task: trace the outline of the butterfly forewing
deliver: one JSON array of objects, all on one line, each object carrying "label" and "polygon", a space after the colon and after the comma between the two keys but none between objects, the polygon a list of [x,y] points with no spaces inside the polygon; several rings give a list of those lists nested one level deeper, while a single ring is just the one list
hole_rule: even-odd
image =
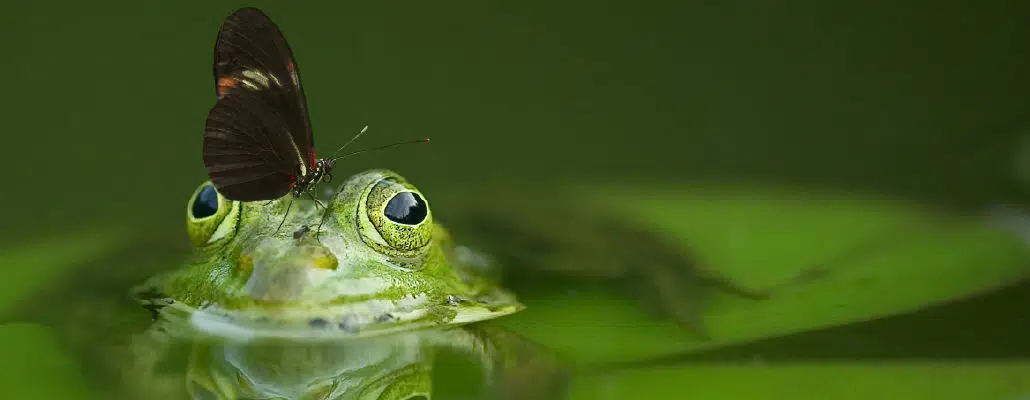
[{"label": "butterfly forewing", "polygon": [[309,173],[314,167],[313,138],[298,70],[287,42],[277,26],[262,11],[252,8],[243,8],[230,15],[221,27],[216,41],[214,70],[218,102],[208,116],[204,146],[204,161],[213,182],[221,193],[230,199],[243,201],[273,199],[288,193],[292,183]]}]

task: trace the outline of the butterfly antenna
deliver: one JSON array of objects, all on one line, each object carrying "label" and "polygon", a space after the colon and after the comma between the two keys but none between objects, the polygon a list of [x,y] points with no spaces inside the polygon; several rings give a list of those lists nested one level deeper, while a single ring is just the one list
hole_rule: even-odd
[{"label": "butterfly antenna", "polygon": [[368,126],[366,124],[361,130],[342,146],[335,151],[329,158],[331,159],[335,159],[336,154],[343,150],[359,138],[365,134],[368,130]]},{"label": "butterfly antenna", "polygon": [[358,150],[345,154],[343,156],[331,158],[334,161],[347,158],[355,155],[367,152],[373,151],[382,150],[403,145],[412,144],[429,143],[431,138],[427,137],[422,139],[398,142],[386,145]]}]

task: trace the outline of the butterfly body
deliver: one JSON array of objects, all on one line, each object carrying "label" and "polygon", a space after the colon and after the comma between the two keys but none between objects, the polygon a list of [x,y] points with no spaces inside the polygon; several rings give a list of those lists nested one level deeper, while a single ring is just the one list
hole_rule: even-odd
[{"label": "butterfly body", "polygon": [[332,180],[332,168],[334,167],[335,161],[331,159],[321,158],[315,159],[310,173],[300,176],[299,180],[295,181],[292,188],[294,195],[299,197],[309,189],[319,183],[330,183]]}]

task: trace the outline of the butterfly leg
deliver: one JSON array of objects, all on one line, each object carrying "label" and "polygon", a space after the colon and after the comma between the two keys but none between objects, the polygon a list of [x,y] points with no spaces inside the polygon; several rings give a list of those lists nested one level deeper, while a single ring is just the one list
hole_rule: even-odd
[{"label": "butterfly leg", "polygon": [[328,206],[324,204],[309,191],[307,193],[316,204],[324,210],[321,219],[320,217],[320,222],[317,227],[315,231],[315,236],[316,240],[318,240],[321,229],[325,221],[328,214],[329,214],[329,210]]},{"label": "butterfly leg", "polygon": [[292,196],[287,206],[287,210],[284,214],[284,216],[273,235],[279,231],[283,225],[289,214],[291,208],[292,208],[293,199]]}]

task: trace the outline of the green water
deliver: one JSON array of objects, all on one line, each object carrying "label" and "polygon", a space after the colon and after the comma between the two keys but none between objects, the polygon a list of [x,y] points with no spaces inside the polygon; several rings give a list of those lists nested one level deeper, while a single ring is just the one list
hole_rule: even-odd
[{"label": "green water", "polygon": [[[966,209],[1007,199],[1020,200],[1024,194],[1008,180],[1006,141],[1026,127],[1030,81],[1030,7],[1023,1],[970,2],[948,0],[928,6],[893,2],[722,2],[715,4],[672,2],[493,2],[409,3],[338,2],[328,6],[260,2],[248,4],[105,2],[23,3],[2,5],[5,135],[0,136],[8,190],[0,201],[9,242],[130,220],[181,225],[182,203],[205,174],[200,156],[203,119],[214,100],[211,70],[212,44],[221,20],[237,6],[256,5],[268,12],[288,36],[301,68],[319,152],[327,154],[368,124],[367,145],[431,136],[432,145],[366,155],[337,165],[338,175],[377,166],[397,170],[428,193],[509,181],[614,181],[681,182],[712,179],[859,190]],[[689,356],[701,360],[950,360],[969,361],[1024,359],[1030,355],[1023,318],[1030,291],[1025,285],[923,312]],[[668,382],[681,378],[666,371],[638,379]],[[982,145],[999,152],[974,157]],[[64,367],[40,364],[39,371],[57,371]],[[1025,376],[1016,374],[1024,389],[1030,385]],[[713,377],[710,392],[723,389]],[[627,396],[615,387],[612,399]]]}]

